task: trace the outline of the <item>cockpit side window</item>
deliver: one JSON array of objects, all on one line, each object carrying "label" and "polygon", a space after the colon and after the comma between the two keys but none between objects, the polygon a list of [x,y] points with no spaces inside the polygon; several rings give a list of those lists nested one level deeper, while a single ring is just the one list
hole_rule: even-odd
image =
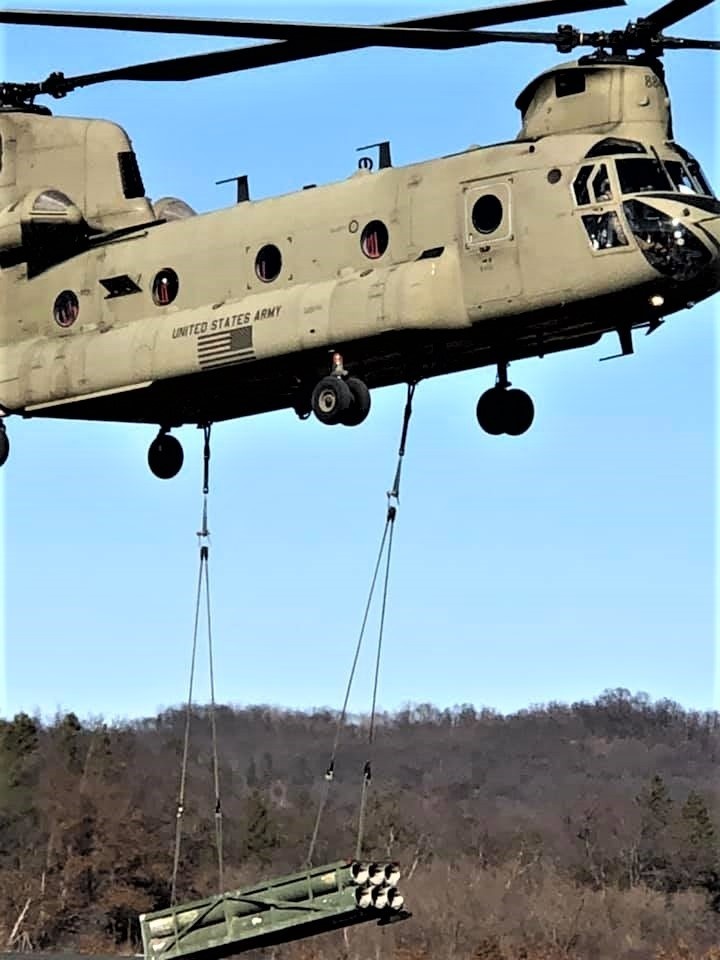
[{"label": "cockpit side window", "polygon": [[607,168],[605,164],[601,164],[592,181],[592,186],[595,199],[599,202],[607,201],[612,199],[612,192]]},{"label": "cockpit side window", "polygon": [[589,181],[593,168],[590,164],[581,168],[577,175],[573,184],[573,188],[576,201],[579,206],[589,204],[591,201],[589,189]]},{"label": "cockpit side window", "polygon": [[613,210],[597,215],[582,216],[582,220],[590,242],[591,248],[595,251],[609,250],[628,246],[628,241],[617,215]]},{"label": "cockpit side window", "polygon": [[705,177],[699,165],[695,173],[695,177],[700,183],[703,188],[703,191],[707,196],[714,197],[714,193],[709,183]]},{"label": "cockpit side window", "polygon": [[697,193],[697,185],[693,181],[683,163],[673,160],[665,160],[664,165],[672,180],[677,190],[681,193]]},{"label": "cockpit side window", "polygon": [[688,160],[688,165],[691,176],[697,183],[699,188],[698,192],[713,197],[714,193],[699,164],[693,157]]},{"label": "cockpit side window", "polygon": [[610,178],[607,165],[603,163],[598,165],[588,165],[581,167],[573,183],[573,189],[576,202],[579,207],[587,204],[605,202],[613,199]]},{"label": "cockpit side window", "polygon": [[635,158],[631,159],[618,159],[616,163],[622,194],[629,194],[653,191],[666,191],[674,189],[673,185],[659,161],[653,158]]},{"label": "cockpit side window", "polygon": [[709,183],[705,177],[700,167],[698,167],[696,173],[695,171],[695,176],[703,188],[702,192],[708,196],[714,197],[714,193]]},{"label": "cockpit side window", "polygon": [[700,165],[696,158],[680,145],[676,143],[670,144],[685,161],[686,165],[691,177],[697,184],[700,193],[711,197],[714,196],[713,190],[704,174]]}]

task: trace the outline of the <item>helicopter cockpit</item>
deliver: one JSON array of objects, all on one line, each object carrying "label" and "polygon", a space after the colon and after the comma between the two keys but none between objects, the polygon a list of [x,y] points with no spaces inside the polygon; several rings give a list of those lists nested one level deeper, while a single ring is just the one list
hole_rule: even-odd
[{"label": "helicopter cockpit", "polygon": [[[586,159],[607,158],[602,164],[615,167],[620,194],[624,195],[651,192],[688,194],[713,198],[714,194],[697,160],[686,150],[676,143],[667,143],[667,155],[662,158],[654,148],[649,151],[640,142],[615,138],[606,138],[593,146],[586,154]],[[589,180],[591,172],[598,169],[598,163],[583,164],[575,180],[576,199],[579,204],[578,187]]]},{"label": "helicopter cockpit", "polygon": [[[594,145],[586,154],[586,161],[577,172],[572,184],[573,196],[592,249],[598,252],[628,248],[630,244],[622,220],[622,213],[630,232],[649,263],[662,274],[679,281],[692,279],[710,262],[711,252],[691,228],[680,208],[673,209],[681,199],[685,215],[695,211],[703,216],[720,214],[720,206],[699,164],[689,152],[675,143],[668,143],[662,155],[654,149],[647,150],[640,142],[608,138]],[[597,212],[597,206],[608,203],[613,207]],[[583,212],[582,207],[595,207],[593,211]],[[646,199],[638,199],[638,195],[646,195]]]}]

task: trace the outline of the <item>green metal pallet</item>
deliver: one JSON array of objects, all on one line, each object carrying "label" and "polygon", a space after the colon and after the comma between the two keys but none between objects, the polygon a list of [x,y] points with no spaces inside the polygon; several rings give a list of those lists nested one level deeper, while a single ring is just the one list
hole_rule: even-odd
[{"label": "green metal pallet", "polygon": [[411,915],[403,910],[404,901],[397,888],[400,872],[396,863],[364,863],[357,861],[340,861],[244,889],[231,891],[208,898],[140,916],[145,960],[174,960],[178,958],[195,958],[199,960],[214,960],[254,949],[310,936],[347,926],[375,920],[381,924],[405,919]]}]

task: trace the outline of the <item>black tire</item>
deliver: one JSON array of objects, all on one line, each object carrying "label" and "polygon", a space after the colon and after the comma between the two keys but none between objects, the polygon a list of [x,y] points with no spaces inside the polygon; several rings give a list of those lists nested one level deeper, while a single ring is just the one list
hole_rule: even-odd
[{"label": "black tire", "polygon": [[319,421],[327,425],[334,425],[342,423],[353,402],[353,394],[345,381],[335,376],[329,376],[320,380],[313,391],[311,402],[312,410]]},{"label": "black tire", "polygon": [[498,436],[505,432],[504,402],[505,398],[505,391],[497,387],[493,387],[483,393],[477,402],[476,414],[479,425],[488,434]]},{"label": "black tire", "polygon": [[155,476],[161,479],[171,479],[178,474],[183,464],[184,458],[183,448],[176,438],[168,434],[160,434],[151,444],[148,451],[148,464],[151,471]]},{"label": "black tire", "polygon": [[517,389],[510,389],[505,392],[503,413],[504,427],[504,432],[511,436],[518,436],[525,433],[532,425],[534,418],[534,405],[530,396],[524,391]]},{"label": "black tire", "polygon": [[10,441],[4,424],[0,423],[0,468],[4,465],[8,459],[10,451]]},{"label": "black tire", "polygon": [[345,382],[349,389],[352,395],[352,403],[349,409],[345,414],[342,420],[343,425],[350,426],[356,426],[362,423],[368,416],[371,406],[371,397],[370,392],[365,383],[357,377],[348,377]]}]

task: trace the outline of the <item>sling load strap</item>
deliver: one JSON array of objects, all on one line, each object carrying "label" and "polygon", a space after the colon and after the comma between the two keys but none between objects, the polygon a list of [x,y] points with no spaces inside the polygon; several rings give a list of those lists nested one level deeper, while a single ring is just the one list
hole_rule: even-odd
[{"label": "sling load strap", "polygon": [[377,579],[381,564],[390,525],[392,521],[387,518],[367,600],[346,689],[342,709],[337,721],[331,757],[325,773],[325,781],[317,813],[313,832],[305,864],[307,868],[311,867],[322,818],[329,794],[329,789],[334,777],[336,755],[339,749],[341,733],[345,723],[348,704],[359,656],[369,615]]},{"label": "sling load strap", "polygon": [[356,846],[356,860],[361,857],[364,837],[367,797],[372,776],[371,769],[372,756],[374,742],[378,687],[385,619],[386,615],[395,516],[397,511],[392,507],[392,519],[388,519],[389,531],[378,638],[373,687],[371,713],[368,734],[368,758],[364,766],[361,791]]},{"label": "sling load strap", "polygon": [[223,893],[223,845],[217,738],[213,648],[209,577],[209,547],[207,541],[209,534],[207,523],[207,496],[209,491],[210,425],[204,425],[204,458],[202,528],[197,534],[200,547],[200,565],[197,585],[188,698],[187,702],[179,794],[176,815],[175,841],[171,893],[171,905],[176,904],[177,883],[182,835],[182,819],[184,815],[193,692],[201,600],[204,586],[206,605],[206,619],[208,646],[210,690],[211,697],[210,712],[213,760],[215,837],[217,851],[219,892]]},{"label": "sling load strap", "polygon": [[389,501],[392,497],[399,503],[400,484],[402,467],[405,453],[409,425],[412,414],[412,404],[417,382],[409,382],[407,386],[407,395],[403,418],[403,422],[398,454],[398,462],[392,488],[387,495]]},{"label": "sling load strap", "polygon": [[203,450],[203,485],[202,489],[203,495],[202,528],[198,532],[199,544],[204,539],[209,538],[209,531],[207,525],[207,504],[209,489],[209,474],[211,450],[210,446],[211,428],[210,423],[203,426],[204,441]]},{"label": "sling load strap", "polygon": [[[349,699],[380,569],[385,549],[388,544],[379,641],[377,652],[370,727],[370,745],[374,735],[377,689],[385,612],[386,607],[392,539],[399,498],[402,462],[404,458],[409,425],[412,414],[412,402],[417,382],[409,382],[407,386],[407,397],[404,411],[397,465],[391,490],[387,492],[388,506],[386,520],[352,663],[341,712],[337,720],[331,758],[325,773],[324,785],[305,864],[306,869],[311,867],[320,827],[329,794],[330,784],[334,781],[335,762],[340,743],[341,733],[345,723]],[[359,829],[359,844],[361,844],[364,825],[364,799],[370,776],[370,765],[368,760],[363,775],[363,793],[361,797],[361,817]]]}]

